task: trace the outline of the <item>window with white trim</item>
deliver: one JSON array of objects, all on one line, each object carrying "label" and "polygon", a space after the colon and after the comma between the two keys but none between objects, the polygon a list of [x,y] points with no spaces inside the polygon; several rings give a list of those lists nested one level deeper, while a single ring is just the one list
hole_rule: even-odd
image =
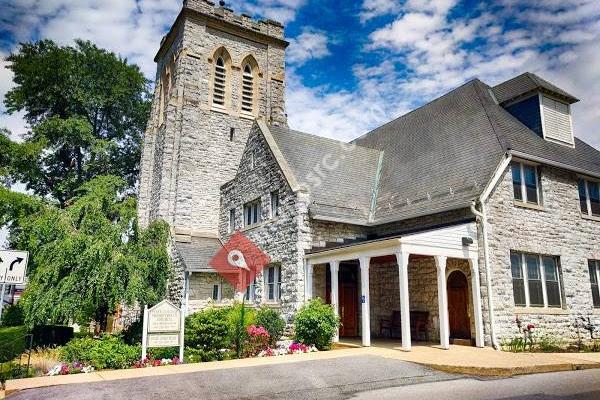
[{"label": "window with white trim", "polygon": [[253,281],[250,283],[246,289],[246,292],[244,298],[247,301],[253,302],[255,300],[256,296],[257,278],[256,280],[256,276]]},{"label": "window with white trim", "polygon": [[246,64],[243,70],[242,81],[242,97],[241,108],[243,112],[248,113],[253,113],[254,107],[254,77],[251,65],[250,64]]},{"label": "window with white trim", "polygon": [[280,301],[281,283],[281,271],[280,266],[272,265],[265,268],[263,274],[264,272],[265,286],[266,296],[265,297],[267,301]]},{"label": "window with white trim", "polygon": [[584,179],[579,179],[578,186],[579,191],[580,207],[582,214],[590,216],[595,216],[600,217],[600,183],[596,181],[592,181]]},{"label": "window with white trim", "polygon": [[270,198],[271,202],[271,218],[275,218],[279,216],[279,203],[280,201],[279,196],[279,192],[274,190],[271,194]]},{"label": "window with white trim", "polygon": [[537,166],[521,162],[513,162],[511,165],[513,185],[514,195],[515,200],[525,203],[541,205],[541,193],[540,176]]},{"label": "window with white trim", "polygon": [[213,287],[212,295],[212,299],[215,301],[220,301],[222,297],[222,288],[221,284],[214,284]]},{"label": "window with white trim", "polygon": [[244,223],[246,227],[255,225],[261,222],[261,203],[260,199],[257,199],[244,205]]},{"label": "window with white trim", "polygon": [[228,232],[231,233],[235,231],[235,209],[230,209],[229,213],[229,217]]},{"label": "window with white trim", "polygon": [[220,106],[225,107],[226,86],[227,78],[227,72],[225,62],[222,57],[218,57],[215,63],[214,77],[213,88],[213,104]]},{"label": "window with white trim", "polygon": [[599,286],[600,278],[600,260],[588,260],[588,263],[590,279],[592,295],[593,303],[594,308],[600,308],[600,290]]},{"label": "window with white trim", "polygon": [[516,306],[531,307],[547,307],[558,308],[562,307],[562,288],[558,261],[557,257],[525,253],[511,252],[511,269],[513,284],[513,288],[514,302]]}]

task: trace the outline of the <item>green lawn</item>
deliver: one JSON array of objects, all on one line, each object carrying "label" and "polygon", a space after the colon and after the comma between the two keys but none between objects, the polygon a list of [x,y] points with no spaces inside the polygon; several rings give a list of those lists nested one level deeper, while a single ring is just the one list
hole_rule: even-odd
[{"label": "green lawn", "polygon": [[25,336],[28,332],[24,326],[18,326],[16,327],[10,327],[0,328],[0,362],[5,362],[13,359],[23,352],[26,346],[27,340]]}]

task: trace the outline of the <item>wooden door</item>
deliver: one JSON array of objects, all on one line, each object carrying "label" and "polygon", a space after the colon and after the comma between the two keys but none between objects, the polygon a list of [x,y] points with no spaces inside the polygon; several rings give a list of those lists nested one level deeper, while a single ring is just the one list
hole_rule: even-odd
[{"label": "wooden door", "polygon": [[468,286],[466,276],[460,271],[453,271],[449,276],[447,281],[448,303],[450,338],[471,339],[470,322],[468,312]]},{"label": "wooden door", "polygon": [[344,336],[349,337],[358,335],[357,310],[358,308],[357,287],[356,283],[348,282],[340,282],[339,293],[339,308],[341,323],[340,332],[340,336]]}]

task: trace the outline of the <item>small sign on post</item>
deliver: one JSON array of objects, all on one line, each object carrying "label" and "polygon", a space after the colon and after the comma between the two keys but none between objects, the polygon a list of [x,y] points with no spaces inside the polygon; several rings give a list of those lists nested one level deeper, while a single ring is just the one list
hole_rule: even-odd
[{"label": "small sign on post", "polygon": [[167,300],[164,300],[153,307],[149,309],[146,305],[144,309],[143,322],[142,347],[142,360],[147,357],[147,347],[171,347],[180,346],[179,357],[183,361],[184,335],[184,323],[182,310]]},{"label": "small sign on post", "polygon": [[7,285],[25,284],[25,280],[29,253],[26,251],[0,251],[0,319],[1,321],[4,304],[4,295]]}]

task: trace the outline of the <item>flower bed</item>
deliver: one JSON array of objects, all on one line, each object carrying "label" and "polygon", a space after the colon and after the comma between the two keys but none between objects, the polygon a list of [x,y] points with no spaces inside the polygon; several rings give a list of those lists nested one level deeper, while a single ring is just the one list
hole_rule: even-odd
[{"label": "flower bed", "polygon": [[57,364],[48,371],[47,376],[66,375],[70,374],[89,373],[94,371],[94,367],[90,365],[85,365],[79,362],[75,361],[71,363],[64,363],[62,362]]},{"label": "flower bed", "polygon": [[262,357],[279,356],[291,354],[300,354],[305,353],[316,352],[319,350],[313,345],[307,345],[300,343],[292,341],[280,341],[275,348],[268,347],[257,355],[258,357]]}]

